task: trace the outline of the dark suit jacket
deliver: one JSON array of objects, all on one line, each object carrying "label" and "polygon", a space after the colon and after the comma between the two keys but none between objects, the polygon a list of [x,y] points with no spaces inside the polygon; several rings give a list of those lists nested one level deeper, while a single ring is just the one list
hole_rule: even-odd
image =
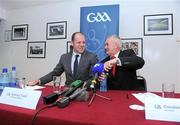
[{"label": "dark suit jacket", "polygon": [[87,51],[85,51],[81,56],[78,68],[76,75],[77,76],[73,76],[71,69],[71,64],[72,52],[65,54],[62,55],[59,61],[59,62],[53,70],[53,71],[44,76],[40,78],[41,84],[44,84],[49,82],[52,81],[53,76],[59,76],[64,72],[65,72],[66,78],[66,83],[64,84],[68,85],[72,83],[72,82],[76,80],[80,80],[85,81],[91,78],[93,74],[91,72],[91,68],[92,68],[94,64],[96,64],[98,60],[96,55]]},{"label": "dark suit jacket", "polygon": [[[123,66],[117,66],[116,68],[116,72],[114,77],[113,78],[112,73],[111,69],[109,72],[109,76],[107,76],[107,81],[108,87],[109,89],[126,90],[134,90],[137,83],[137,79],[136,70],[142,68],[144,64],[145,63],[143,59],[135,55],[134,51],[130,49],[128,50],[120,51],[119,56],[118,56],[121,61],[122,65]],[[103,63],[111,59],[109,58],[111,57],[107,57],[102,61]]]}]

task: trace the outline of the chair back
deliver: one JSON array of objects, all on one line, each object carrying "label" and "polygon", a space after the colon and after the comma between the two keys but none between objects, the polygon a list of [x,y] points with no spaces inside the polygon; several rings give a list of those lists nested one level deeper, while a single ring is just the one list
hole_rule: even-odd
[{"label": "chair back", "polygon": [[143,76],[137,76],[136,90],[141,91],[147,91],[146,80]]}]

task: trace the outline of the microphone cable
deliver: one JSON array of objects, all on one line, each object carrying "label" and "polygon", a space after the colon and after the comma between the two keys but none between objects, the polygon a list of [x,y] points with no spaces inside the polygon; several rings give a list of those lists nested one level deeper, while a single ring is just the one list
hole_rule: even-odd
[{"label": "microphone cable", "polygon": [[35,120],[36,120],[38,114],[42,111],[48,108],[51,108],[57,105],[55,103],[53,104],[43,107],[37,111],[34,115],[32,119],[31,125],[34,125],[35,124]]}]

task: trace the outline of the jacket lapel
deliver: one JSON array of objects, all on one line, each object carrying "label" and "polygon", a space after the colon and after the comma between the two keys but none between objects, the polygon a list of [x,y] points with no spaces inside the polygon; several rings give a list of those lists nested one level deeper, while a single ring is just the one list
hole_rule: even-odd
[{"label": "jacket lapel", "polygon": [[71,65],[72,53],[69,53],[67,59],[67,63],[68,69],[67,67],[68,73],[69,71],[72,75],[73,76],[71,68]]}]

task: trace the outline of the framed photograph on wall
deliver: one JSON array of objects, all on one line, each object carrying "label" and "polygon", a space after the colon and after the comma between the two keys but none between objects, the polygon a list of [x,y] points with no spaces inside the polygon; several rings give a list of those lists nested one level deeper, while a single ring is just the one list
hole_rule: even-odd
[{"label": "framed photograph on wall", "polygon": [[20,25],[12,25],[12,33],[11,36],[12,34],[11,39],[12,41],[27,40],[28,40],[28,24],[24,24]]},{"label": "framed photograph on wall", "polygon": [[67,35],[67,21],[63,21],[59,22],[53,22],[47,23],[46,32],[46,36],[47,40],[54,39],[66,39]]},{"label": "framed photograph on wall", "polygon": [[72,41],[67,41],[67,46],[66,47],[67,53],[73,51],[73,46],[71,42]]},{"label": "framed photograph on wall", "polygon": [[28,42],[27,47],[27,58],[45,58],[46,54],[46,42],[44,41],[36,41],[32,42]]},{"label": "framed photograph on wall", "polygon": [[153,35],[173,35],[173,14],[159,14],[155,15],[144,15],[144,36]]},{"label": "framed photograph on wall", "polygon": [[143,58],[143,39],[141,38],[121,38],[122,44],[122,50],[130,49],[135,50],[133,51],[137,54],[136,55]]}]

